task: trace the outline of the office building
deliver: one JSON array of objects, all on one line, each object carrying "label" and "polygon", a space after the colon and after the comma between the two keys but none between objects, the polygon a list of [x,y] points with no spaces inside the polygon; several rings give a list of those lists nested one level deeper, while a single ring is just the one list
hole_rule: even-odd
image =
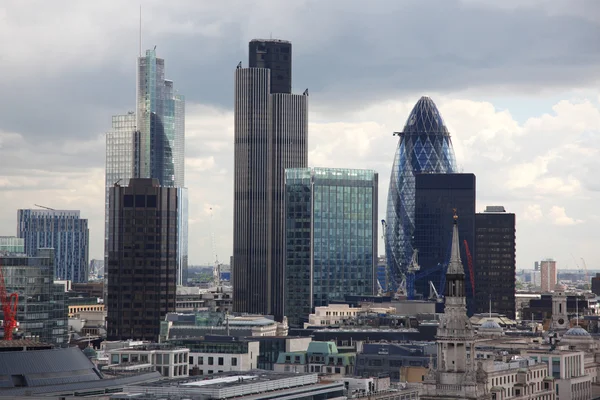
[{"label": "office building", "polygon": [[290,326],[302,326],[315,307],[325,306],[334,300],[344,300],[345,295],[371,295],[377,292],[376,267],[377,263],[378,189],[378,174],[371,170],[319,168],[286,169],[285,189],[286,193],[285,222],[286,253],[285,312]]},{"label": "office building", "polygon": [[145,56],[138,57],[137,108],[137,127],[140,132],[140,177],[146,177],[158,179],[162,187],[184,187],[184,174],[185,98],[174,89],[173,81],[165,80],[165,60],[156,57],[156,50],[147,50]]},{"label": "office building", "polygon": [[136,178],[131,180],[126,188],[116,185],[110,191],[108,258],[107,336],[108,340],[120,340],[133,339],[158,341],[160,325],[167,313],[175,311],[176,298],[177,249],[178,189],[161,187],[157,179]]},{"label": "office building", "polygon": [[22,253],[8,253],[0,256],[0,262],[2,266],[7,294],[18,293],[18,302],[16,319],[19,324],[17,333],[13,336],[36,339],[41,342],[61,346],[67,346],[68,332],[67,315],[68,309],[63,286],[58,284],[54,284],[54,268],[55,258],[53,249],[38,249],[34,256],[28,256]]},{"label": "office building", "polygon": [[506,316],[511,319],[516,319],[516,281],[515,277],[516,271],[516,222],[514,213],[507,213],[503,206],[488,206],[483,213],[476,213],[475,218],[475,257],[476,261],[475,276],[475,307],[476,313],[483,313],[488,312],[490,306],[493,311]]},{"label": "office building", "polygon": [[145,55],[138,58],[137,81],[137,96],[136,113],[131,112],[126,115],[113,116],[113,130],[106,135],[106,194],[105,253],[108,245],[108,194],[111,187],[116,183],[126,187],[130,178],[155,178],[164,187],[176,187],[179,191],[177,198],[179,202],[177,226],[178,243],[177,258],[177,285],[183,285],[187,280],[188,254],[188,197],[184,182],[185,144],[185,98],[175,90],[173,81],[165,79],[165,64],[164,59],[156,57],[156,49],[146,51]]},{"label": "office building", "polygon": [[591,291],[598,296],[600,296],[600,273],[596,273],[596,276],[591,278]]},{"label": "office building", "polygon": [[130,179],[139,175],[137,169],[139,165],[139,133],[136,128],[136,116],[134,112],[129,112],[128,114],[122,115],[116,115],[112,117],[112,130],[106,134],[105,182],[105,251],[107,249],[109,193],[111,187],[118,183],[122,186],[127,186]]},{"label": "office building", "polygon": [[423,96],[416,104],[410,114],[402,132],[394,133],[399,136],[398,144],[391,173],[387,204],[386,218],[385,249],[390,272],[393,278],[392,289],[396,289],[407,269],[412,257],[414,248],[412,241],[415,224],[415,175],[421,173],[453,173],[457,172],[455,157],[449,132],[434,102],[428,97]]},{"label": "office building", "polygon": [[541,280],[541,292],[547,292],[554,291],[557,283],[557,275],[556,262],[552,259],[548,258],[540,262]]},{"label": "office building", "polygon": [[412,244],[413,248],[418,251],[418,263],[421,270],[415,273],[415,292],[428,298],[430,290],[429,281],[434,284],[439,294],[445,294],[445,272],[450,260],[450,245],[452,241],[452,216],[456,213],[460,215],[461,223],[459,227],[461,259],[465,260],[465,273],[467,308],[468,315],[472,315],[474,311],[473,297],[475,292],[471,272],[473,268],[472,255],[474,247],[476,187],[476,178],[474,174],[415,174],[415,208]]},{"label": "office building", "polygon": [[37,209],[19,209],[18,214],[18,236],[24,239],[25,253],[29,256],[35,256],[39,248],[53,248],[55,257],[54,270],[54,280],[70,280],[74,282],[87,282],[88,278],[89,256],[89,237],[88,220],[80,218],[80,211],[72,210]]},{"label": "office building", "polygon": [[235,72],[235,91],[234,210],[234,238],[233,263],[234,311],[274,315],[279,320],[283,319],[284,289],[284,172],[286,168],[302,168],[307,166],[307,123],[308,91],[301,95],[291,94],[291,43],[283,40],[252,40],[250,44],[249,68],[242,68],[241,62]]},{"label": "office building", "polygon": [[24,253],[24,239],[12,236],[0,236],[0,253]]}]

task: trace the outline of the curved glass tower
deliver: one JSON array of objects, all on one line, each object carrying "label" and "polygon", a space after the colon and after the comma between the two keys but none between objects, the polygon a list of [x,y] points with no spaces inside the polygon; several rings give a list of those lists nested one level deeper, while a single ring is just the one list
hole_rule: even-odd
[{"label": "curved glass tower", "polygon": [[435,104],[429,97],[423,96],[415,105],[408,118],[403,131],[398,133],[399,139],[392,169],[387,203],[385,244],[387,260],[392,277],[389,288],[395,291],[411,259],[413,250],[412,243],[412,237],[414,230],[415,206],[415,174],[422,173],[456,173],[456,161],[449,132]]}]

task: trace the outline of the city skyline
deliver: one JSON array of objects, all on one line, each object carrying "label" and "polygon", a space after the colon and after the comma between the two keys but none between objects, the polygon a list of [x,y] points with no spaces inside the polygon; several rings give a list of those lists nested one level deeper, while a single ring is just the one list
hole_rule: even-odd
[{"label": "city skyline", "polygon": [[[245,59],[247,41],[272,35],[294,43],[294,81],[302,84],[291,91],[311,90],[308,166],[368,168],[379,172],[379,216],[384,218],[389,171],[397,139],[391,133],[400,130],[415,102],[426,93],[434,99],[451,133],[460,171],[477,175],[477,212],[489,205],[502,205],[517,218],[517,268],[531,268],[536,260],[553,256],[559,268],[582,268],[572,258],[585,258],[591,270],[600,255],[594,244],[594,228],[600,218],[593,207],[600,198],[594,176],[600,124],[600,57],[593,39],[600,31],[597,4],[581,2],[568,9],[549,1],[503,3],[498,6],[469,1],[437,3],[439,14],[454,22],[466,21],[459,30],[437,20],[440,34],[418,36],[401,33],[427,21],[432,6],[384,3],[389,10],[379,4],[364,16],[355,2],[348,2],[348,15],[332,24],[333,9],[326,5],[277,5],[276,10],[295,9],[294,17],[277,18],[278,12],[260,13],[270,2],[257,2],[257,15],[242,15],[227,2],[207,8],[187,3],[175,10],[142,1],[144,24],[143,49],[157,45],[162,57],[169,61],[169,76],[187,96],[186,178],[190,193],[190,264],[206,264],[213,260],[208,226],[212,207],[218,256],[223,260],[232,254],[233,176],[233,72],[238,61]],[[38,22],[38,15],[62,16],[66,8],[46,9],[41,2],[35,11],[10,1],[4,7],[8,37],[13,39],[3,59],[7,72],[0,80],[2,108],[0,112],[0,153],[5,173],[2,181],[0,222],[6,227],[0,235],[14,235],[15,211],[37,203],[56,208],[80,210],[90,220],[90,258],[102,258],[103,239],[104,133],[110,129],[110,116],[131,110],[135,100],[136,17],[138,4],[116,8],[112,3],[72,7],[73,18],[63,18],[68,27],[82,20],[89,22],[76,38],[65,34],[73,29],[51,29],[53,18]],[[362,33],[377,20],[376,29],[347,46],[347,25]],[[53,42],[62,44],[61,57],[49,56]],[[517,38],[538,31],[525,46]],[[364,61],[355,56],[376,43]],[[31,66],[43,61],[45,69],[32,74]],[[485,47],[466,40],[477,33]],[[400,21],[394,28],[384,21],[392,17]],[[194,55],[181,51],[194,42]],[[509,24],[514,27],[508,35],[501,28]],[[38,36],[34,25],[48,33]],[[53,93],[51,97],[35,96],[41,92]],[[307,20],[315,27],[306,31]],[[23,104],[30,108],[24,118]]]}]

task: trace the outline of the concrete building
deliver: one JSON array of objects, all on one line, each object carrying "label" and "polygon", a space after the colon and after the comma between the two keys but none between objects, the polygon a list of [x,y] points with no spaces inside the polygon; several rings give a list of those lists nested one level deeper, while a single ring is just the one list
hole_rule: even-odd
[{"label": "concrete building", "polygon": [[260,343],[251,339],[237,338],[229,336],[207,336],[202,339],[174,339],[169,341],[169,343],[190,349],[189,360],[190,375],[209,375],[233,371],[249,371],[257,368],[260,351]]},{"label": "concrete building", "polygon": [[[67,304],[64,291],[62,285],[53,283],[55,258],[53,249],[38,249],[35,256],[28,256],[23,253],[7,253],[0,255],[0,262],[2,266],[7,294],[18,293],[18,302],[16,318],[18,324],[17,331],[14,336],[33,339],[57,346],[66,346],[68,337]],[[0,316],[4,321],[4,313],[0,309]]]},{"label": "concrete building", "polygon": [[350,323],[354,320],[361,314],[371,313],[386,314],[393,314],[396,312],[396,308],[391,306],[385,307],[379,307],[366,304],[360,307],[353,307],[347,304],[332,304],[328,306],[315,307],[315,312],[309,315],[308,322],[304,324],[304,328],[310,327],[337,325]]},{"label": "concrete building", "polygon": [[285,235],[286,239],[285,254],[285,312],[291,326],[302,327],[315,307],[325,306],[334,301],[343,301],[346,295],[369,296],[377,293],[376,268],[377,264],[378,190],[378,174],[371,170],[328,168],[291,168],[285,170]]},{"label": "concrete building", "polygon": [[545,259],[540,262],[541,288],[541,292],[549,292],[554,290],[557,283],[557,275],[556,262],[552,259]]},{"label": "concrete building", "polygon": [[591,278],[591,290],[596,296],[600,296],[600,273],[597,273],[596,276]]},{"label": "concrete building", "polygon": [[107,334],[108,340],[142,339],[158,342],[160,325],[167,313],[175,311],[175,304],[178,261],[177,257],[178,237],[177,221],[178,217],[178,189],[172,188],[160,187],[157,179],[131,179],[127,188],[116,185],[110,191],[109,243],[108,261]]},{"label": "concrete building", "polygon": [[233,263],[234,311],[239,312],[274,315],[277,320],[283,319],[284,293],[285,238],[284,231],[284,172],[286,168],[303,168],[307,166],[308,90],[302,95],[291,94],[292,46],[290,42],[282,40],[256,40],[249,43],[249,68],[243,68],[240,63],[235,72],[235,98],[234,211]]},{"label": "concrete building", "polygon": [[286,319],[282,322],[278,322],[271,318],[260,315],[230,315],[220,312],[197,311],[190,313],[168,313],[161,323],[161,342],[169,339],[192,338],[199,338],[208,335],[213,335],[217,334],[229,336],[243,337],[250,336],[287,336],[288,332],[288,328]]},{"label": "concrete building", "polygon": [[80,217],[80,210],[28,209],[19,209],[17,219],[18,225],[17,229],[19,237],[24,239],[25,253],[29,256],[35,256],[39,248],[54,248],[55,266],[54,279],[61,280],[69,280],[73,282],[87,282],[88,278],[89,256],[89,237],[88,220]]},{"label": "concrete building", "polygon": [[186,377],[189,375],[188,364],[190,350],[184,347],[177,347],[170,345],[143,344],[138,346],[120,348],[107,351],[110,366],[119,365],[144,364],[149,364],[164,377],[172,378],[177,377]]},{"label": "concrete building", "polygon": [[152,382],[144,384],[129,385],[123,388],[123,395],[127,398],[142,398],[146,400],[196,398],[208,400],[217,399],[223,400],[232,399],[285,399],[289,400],[312,399],[345,399],[345,389],[344,382],[329,382],[320,380],[317,373],[306,374],[302,373],[280,373],[269,371],[256,370],[245,372],[232,372],[215,375],[211,377],[189,377],[185,379]]},{"label": "concrete building", "polygon": [[475,276],[475,313],[485,313],[491,302],[491,307],[495,312],[506,315],[508,318],[515,319],[516,313],[516,281],[515,277],[516,269],[516,221],[514,213],[507,213],[503,206],[488,206],[483,213],[476,213],[475,218],[475,242],[474,257],[476,261]]},{"label": "concrete building", "polygon": [[181,313],[188,313],[196,311],[205,311],[221,313],[231,312],[233,304],[232,293],[232,286],[220,286],[207,289],[202,289],[197,287],[193,287],[177,286],[176,308],[176,312]]}]

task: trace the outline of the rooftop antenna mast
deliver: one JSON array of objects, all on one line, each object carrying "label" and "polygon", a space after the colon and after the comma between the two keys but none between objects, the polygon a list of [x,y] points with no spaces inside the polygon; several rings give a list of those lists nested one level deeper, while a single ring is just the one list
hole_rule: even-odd
[{"label": "rooftop antenna mast", "polygon": [[142,55],[142,7],[140,3],[139,16],[139,57],[143,56]]}]

